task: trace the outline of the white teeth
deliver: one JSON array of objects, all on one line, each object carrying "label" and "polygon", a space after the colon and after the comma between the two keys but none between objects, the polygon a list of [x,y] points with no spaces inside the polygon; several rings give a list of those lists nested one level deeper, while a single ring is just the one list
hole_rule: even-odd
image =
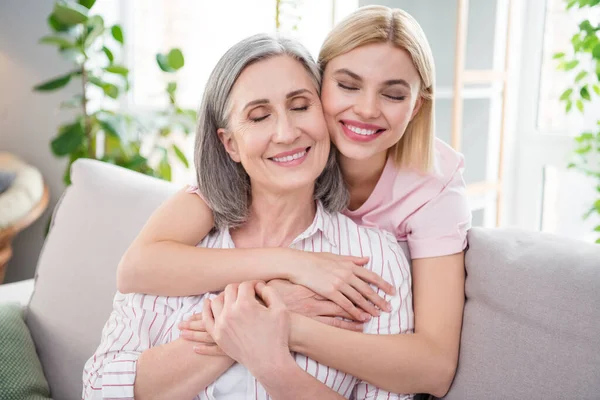
[{"label": "white teeth", "polygon": [[303,157],[306,153],[306,151],[302,151],[293,155],[291,155],[279,158],[273,157],[273,160],[277,162],[289,162]]},{"label": "white teeth", "polygon": [[348,129],[357,134],[362,135],[372,135],[376,133],[378,131],[376,130],[371,130],[363,129],[350,125],[346,125]]}]

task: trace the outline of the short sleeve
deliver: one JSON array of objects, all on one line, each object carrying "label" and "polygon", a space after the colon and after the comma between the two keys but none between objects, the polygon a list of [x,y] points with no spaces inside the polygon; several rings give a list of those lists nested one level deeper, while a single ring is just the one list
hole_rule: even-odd
[{"label": "short sleeve", "polygon": [[466,186],[462,174],[462,161],[459,166],[454,172],[451,178],[442,191],[412,215],[408,221],[407,240],[412,259],[444,256],[462,252],[467,246],[467,233],[471,226],[472,217],[466,192]]},{"label": "short sleeve", "polygon": [[198,196],[206,203],[206,201],[200,192],[199,187],[196,185],[188,185],[186,192],[191,194],[195,194]]}]

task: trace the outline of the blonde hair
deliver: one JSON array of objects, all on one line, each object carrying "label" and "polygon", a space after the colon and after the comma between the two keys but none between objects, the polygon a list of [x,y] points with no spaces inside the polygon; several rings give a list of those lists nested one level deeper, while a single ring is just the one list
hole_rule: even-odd
[{"label": "blonde hair", "polygon": [[393,9],[383,6],[367,6],[358,9],[336,25],[326,38],[320,52],[318,63],[323,73],[329,61],[358,47],[374,43],[389,42],[408,52],[421,78],[420,87],[421,106],[419,110],[409,123],[401,139],[388,150],[388,154],[392,157],[397,166],[414,168],[424,172],[431,170],[433,165],[433,149],[435,136],[434,125],[434,88],[435,72],[433,56],[428,42],[422,29],[416,20],[408,13],[400,9]]}]

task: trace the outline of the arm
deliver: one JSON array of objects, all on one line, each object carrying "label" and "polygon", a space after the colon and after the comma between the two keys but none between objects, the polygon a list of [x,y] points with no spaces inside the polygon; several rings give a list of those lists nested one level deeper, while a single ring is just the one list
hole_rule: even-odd
[{"label": "arm", "polygon": [[85,365],[83,376],[83,399],[120,398],[138,398],[143,399],[166,398],[192,398],[213,381],[232,365],[233,361],[228,357],[199,356],[193,353],[192,345],[184,340],[177,340],[167,344],[149,348],[162,340],[168,331],[167,327],[172,324],[173,309],[169,306],[168,299],[137,294],[123,295],[119,293],[115,298],[113,312],[103,331],[102,340],[96,352]]},{"label": "arm", "polygon": [[373,283],[385,291],[391,290],[390,286],[377,275],[359,266],[368,261],[361,257],[340,256],[324,253],[313,253],[287,248],[222,249],[195,246],[213,229],[212,213],[200,196],[182,189],[157,209],[122,258],[118,268],[117,284],[120,291],[126,293],[136,292],[158,295],[185,296],[223,290],[227,284],[255,280],[285,279],[305,286],[338,304],[357,320],[367,316],[345,296],[349,294],[361,301],[357,305],[367,312],[376,315],[376,309],[368,300],[380,307],[385,308],[385,301],[363,282]]},{"label": "arm", "polygon": [[158,208],[152,215],[139,234],[124,254],[118,266],[117,282],[119,290],[124,293],[138,292],[157,295],[184,296],[223,290],[226,284],[256,279],[267,280],[278,278],[289,279],[288,270],[281,261],[282,255],[287,249],[215,249],[195,246],[213,229],[213,219],[212,212],[200,197],[183,189],[178,192]]},{"label": "arm", "polygon": [[414,334],[402,335],[368,335],[334,328],[297,315],[292,319],[291,349],[322,363],[351,374],[376,386],[395,393],[429,393],[440,398],[448,391],[456,370],[464,301],[464,253],[448,256],[413,260],[413,287],[415,322]]},{"label": "arm", "polygon": [[271,364],[270,369],[256,376],[259,381],[273,400],[282,400],[292,398],[296,400],[311,400],[315,399],[332,400],[343,400],[345,398],[318,380],[313,376],[302,370],[289,354],[286,358],[280,362],[275,362]]}]

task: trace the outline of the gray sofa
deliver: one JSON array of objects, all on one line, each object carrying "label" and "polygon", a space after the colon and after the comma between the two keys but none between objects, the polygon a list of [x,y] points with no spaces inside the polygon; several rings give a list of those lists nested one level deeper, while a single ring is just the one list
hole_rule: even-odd
[{"label": "gray sofa", "polygon": [[[466,302],[458,372],[447,399],[600,399],[600,247],[560,237],[513,229],[475,229],[470,230],[466,264]],[[79,160],[73,165],[71,185],[55,210],[52,227],[39,260],[33,294],[26,307],[26,320],[54,400],[80,400],[83,364],[98,345],[102,328],[111,310],[111,303],[115,290],[115,270],[120,257],[153,210],[178,188],[171,184],[113,166],[90,160]],[[0,300],[15,297],[28,298],[26,282],[24,290],[0,286]]]}]

